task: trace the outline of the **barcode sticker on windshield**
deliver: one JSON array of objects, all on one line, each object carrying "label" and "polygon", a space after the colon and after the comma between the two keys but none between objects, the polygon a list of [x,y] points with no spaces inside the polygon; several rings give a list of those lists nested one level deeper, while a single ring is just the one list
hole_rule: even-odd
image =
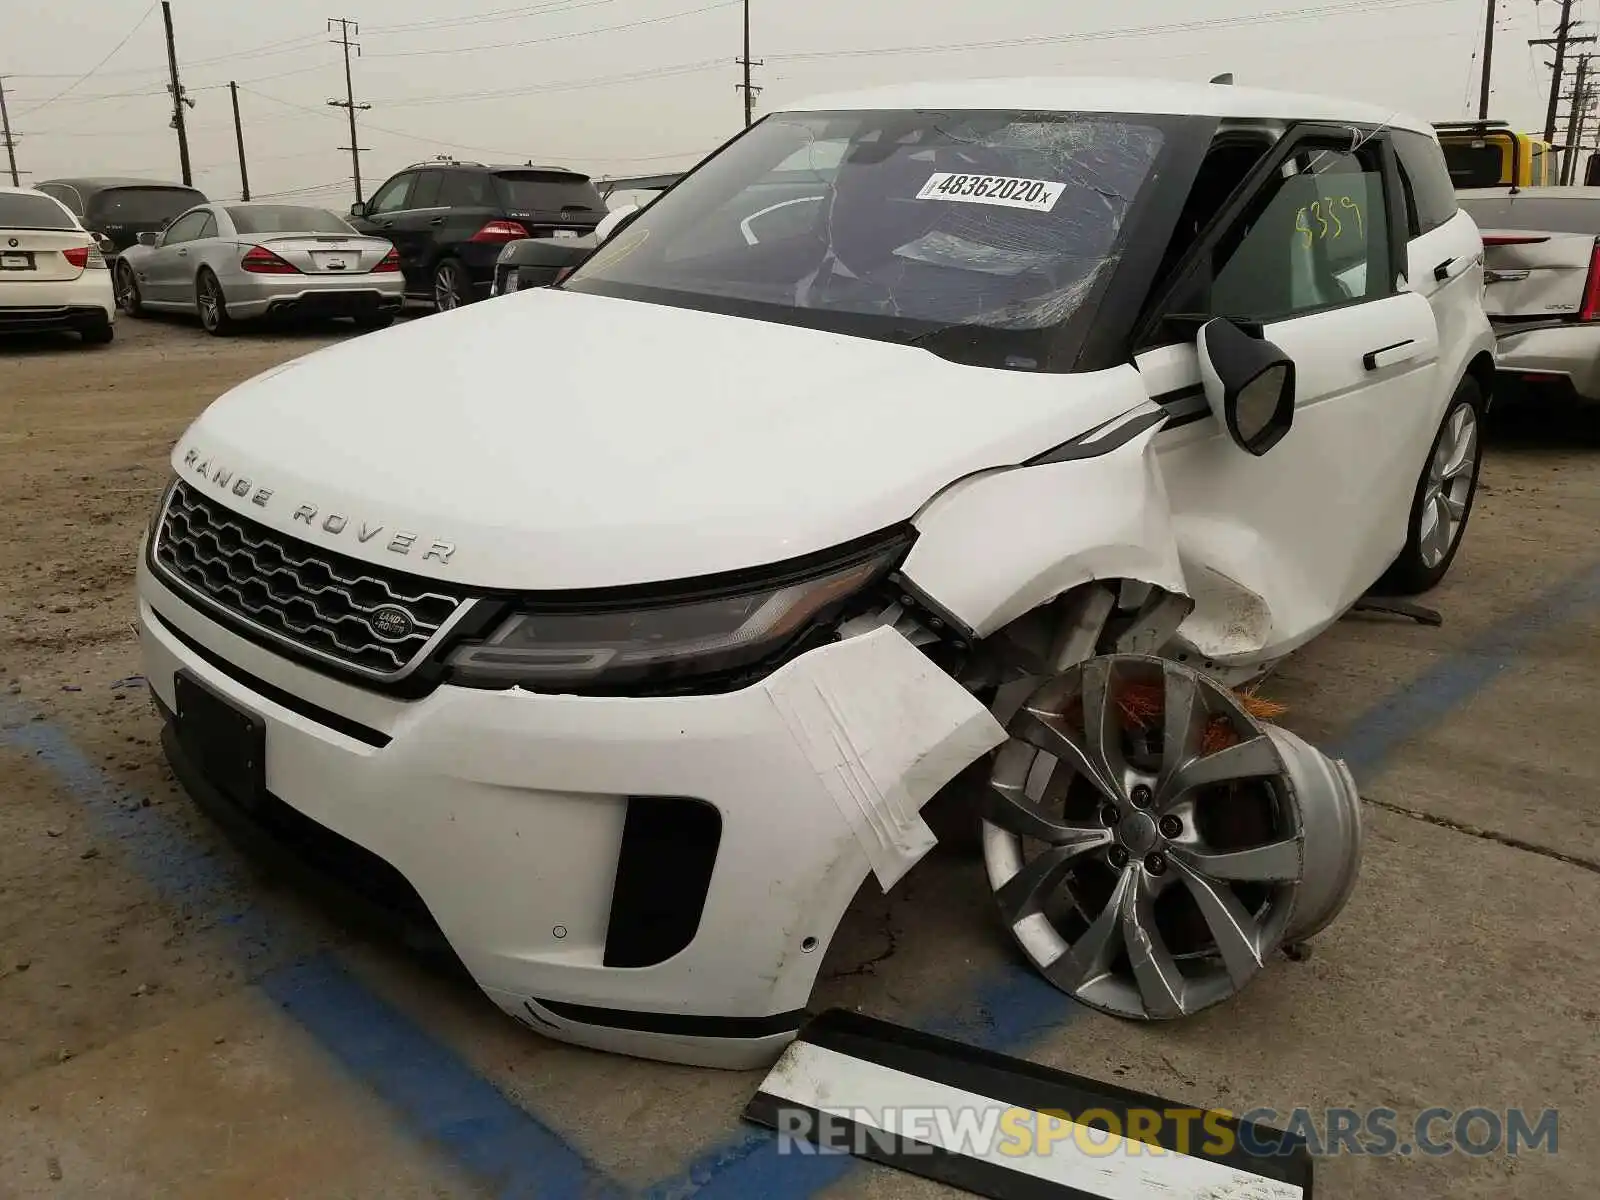
[{"label": "barcode sticker on windshield", "polygon": [[1065,183],[1007,177],[945,172],[938,172],[933,174],[915,198],[996,205],[1046,212],[1051,210],[1065,189]]}]

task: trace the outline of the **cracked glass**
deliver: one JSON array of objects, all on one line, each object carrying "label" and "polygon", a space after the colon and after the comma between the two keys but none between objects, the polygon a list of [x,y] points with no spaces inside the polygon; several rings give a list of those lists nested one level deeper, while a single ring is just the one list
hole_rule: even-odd
[{"label": "cracked glass", "polygon": [[[1085,308],[1120,257],[1131,215],[1152,187],[1170,130],[1162,118],[1086,113],[875,111],[775,115],[758,124],[617,232],[566,284],[564,288],[815,326],[908,343],[958,329],[984,334],[1034,334],[1058,326]],[[1038,361],[1019,354],[1005,365],[1037,368]]]}]

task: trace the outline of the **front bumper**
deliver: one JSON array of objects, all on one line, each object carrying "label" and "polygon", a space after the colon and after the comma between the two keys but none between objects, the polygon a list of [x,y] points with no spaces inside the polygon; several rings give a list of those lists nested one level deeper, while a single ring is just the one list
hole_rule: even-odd
[{"label": "front bumper", "polygon": [[1580,399],[1600,401],[1600,324],[1566,322],[1518,330],[1515,326],[1497,326],[1496,368],[1499,374],[1512,383],[1553,384],[1564,389],[1569,388]]},{"label": "front bumper", "polygon": [[733,693],[665,698],[598,698],[440,687],[422,701],[401,701],[331,679],[253,645],[184,604],[141,562],[139,588],[145,674],[161,707],[176,709],[174,678],[180,670],[265,723],[265,801],[255,813],[238,812],[187,760],[170,721],[166,740],[175,770],[204,804],[400,916],[415,930],[431,922],[487,996],[522,1023],[558,1039],[648,1058],[741,1069],[769,1063],[800,1026],[816,973],[842,914],[870,870],[886,888],[933,845],[917,811],[936,790],[1005,737],[985,707],[887,628],[807,653],[755,685]]},{"label": "front bumper", "polygon": [[229,316],[245,320],[269,315],[335,317],[360,317],[399,312],[403,303],[404,278],[397,272],[388,275],[370,276],[264,276],[242,287],[229,289],[227,301]]}]

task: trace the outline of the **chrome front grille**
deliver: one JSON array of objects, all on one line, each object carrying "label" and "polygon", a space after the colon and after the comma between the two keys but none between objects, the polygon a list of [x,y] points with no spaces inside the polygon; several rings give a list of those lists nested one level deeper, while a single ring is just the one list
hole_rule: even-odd
[{"label": "chrome front grille", "polygon": [[177,483],[160,518],[152,556],[158,568],[184,591],[202,600],[214,613],[356,673],[384,680],[407,674],[465,610],[470,599],[437,582],[400,573],[314,547],[233,512],[190,485]]}]

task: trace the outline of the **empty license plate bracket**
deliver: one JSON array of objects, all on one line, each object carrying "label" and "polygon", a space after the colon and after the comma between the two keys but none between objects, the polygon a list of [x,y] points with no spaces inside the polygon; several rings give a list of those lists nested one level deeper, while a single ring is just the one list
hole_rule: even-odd
[{"label": "empty license plate bracket", "polygon": [[265,724],[259,716],[240,709],[187,671],[178,671],[174,680],[177,734],[180,742],[208,783],[241,808],[256,809],[265,791]]}]

